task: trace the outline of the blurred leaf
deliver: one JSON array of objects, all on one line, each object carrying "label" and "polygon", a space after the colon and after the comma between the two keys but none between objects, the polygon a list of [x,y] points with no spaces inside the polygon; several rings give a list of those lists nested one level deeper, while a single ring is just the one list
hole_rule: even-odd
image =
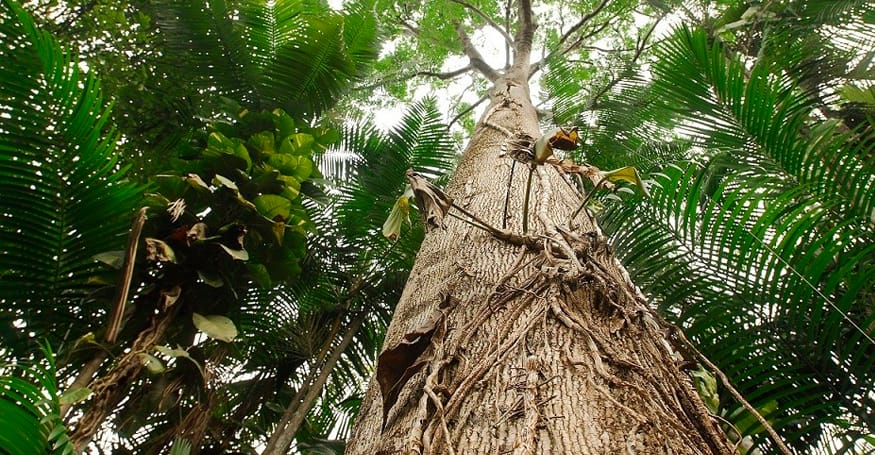
[{"label": "blurred leaf", "polygon": [[197,328],[211,338],[226,342],[230,342],[237,337],[238,332],[233,322],[227,317],[219,315],[211,315],[203,316],[197,313],[192,313],[192,320],[196,328]]}]

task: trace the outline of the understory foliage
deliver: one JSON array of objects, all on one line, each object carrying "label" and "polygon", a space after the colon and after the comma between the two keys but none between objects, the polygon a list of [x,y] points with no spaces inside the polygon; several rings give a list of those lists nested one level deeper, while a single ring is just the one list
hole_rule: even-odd
[{"label": "understory foliage", "polygon": [[[873,450],[875,346],[872,285],[875,281],[875,152],[875,107],[871,77],[875,43],[875,21],[862,2],[786,2],[768,9],[738,5],[699,28],[678,27],[655,45],[649,79],[632,72],[599,96],[567,90],[577,77],[571,65],[560,63],[549,84],[566,122],[591,122],[580,158],[604,168],[633,164],[652,178],[651,198],[604,202],[601,223],[634,281],[669,320],[676,322],[790,444],[805,453],[867,452]],[[707,401],[712,411],[733,424],[725,430],[747,450],[768,450],[771,445],[759,424],[721,387],[711,382],[714,398]]]}]

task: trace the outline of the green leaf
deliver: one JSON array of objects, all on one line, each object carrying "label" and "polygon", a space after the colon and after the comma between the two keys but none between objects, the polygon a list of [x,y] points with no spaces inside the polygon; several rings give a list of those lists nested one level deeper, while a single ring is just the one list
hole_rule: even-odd
[{"label": "green leaf", "polygon": [[312,135],[304,133],[297,133],[292,136],[292,141],[295,148],[295,153],[301,155],[310,155],[312,147],[315,141]]},{"label": "green leaf", "polygon": [[141,361],[150,373],[155,374],[159,374],[165,371],[165,368],[162,362],[157,358],[149,354],[144,353],[140,353]]},{"label": "green leaf", "polygon": [[121,269],[124,264],[125,250],[113,250],[115,251],[110,251],[99,253],[93,256],[95,260],[99,261],[110,266],[115,269]]},{"label": "green leaf", "polygon": [[267,268],[264,264],[252,263],[248,263],[247,267],[254,282],[259,285],[263,289],[267,289],[271,288],[272,282]]},{"label": "green leaf", "polygon": [[87,399],[91,396],[92,392],[91,388],[85,387],[79,387],[79,388],[68,390],[63,393],[59,398],[59,403],[62,405],[70,405],[78,403],[83,401]]},{"label": "green leaf", "polygon": [[288,199],[282,196],[271,194],[264,194],[256,197],[253,201],[256,208],[259,213],[269,219],[276,221],[278,216],[282,221],[289,220],[292,207],[292,202]]},{"label": "green leaf", "polygon": [[219,174],[216,174],[213,179],[212,184],[219,186],[223,186],[235,191],[240,192],[235,182]]},{"label": "green leaf", "polygon": [[197,313],[192,313],[192,320],[195,327],[211,338],[227,342],[231,342],[238,334],[237,330],[233,322],[227,317],[219,315],[210,315],[204,316]]},{"label": "green leaf", "polygon": [[717,386],[716,377],[702,367],[700,369],[691,371],[690,374],[693,377],[695,386],[698,393],[711,413],[718,414],[720,401]]},{"label": "green leaf", "polygon": [[409,214],[410,210],[410,198],[414,196],[412,188],[409,184],[403,195],[398,198],[393,206],[389,215],[382,227],[382,235],[387,238],[393,241],[397,240],[401,230],[401,226],[405,221],[410,224]]},{"label": "green leaf", "polygon": [[191,451],[191,443],[187,440],[178,436],[174,440],[171,448],[170,455],[189,455]]},{"label": "green leaf", "polygon": [[250,136],[248,143],[252,147],[259,152],[264,153],[271,153],[275,152],[275,141],[274,134],[268,131],[264,131]]},{"label": "green leaf", "polygon": [[203,281],[206,284],[214,288],[218,288],[224,286],[224,281],[217,275],[207,272],[203,270],[198,270],[197,272],[199,279]]},{"label": "green leaf", "polygon": [[628,166],[610,171],[601,171],[599,175],[611,182],[624,181],[633,184],[641,195],[649,197],[649,193],[647,187],[641,179],[635,167],[633,166]]},{"label": "green leaf", "polygon": [[223,250],[227,252],[232,258],[236,260],[247,261],[249,260],[249,256],[248,252],[244,249],[236,250],[222,244],[220,244]]},{"label": "green leaf", "polygon": [[278,137],[285,138],[295,133],[295,123],[294,119],[281,109],[278,108],[272,111],[275,129]]},{"label": "green leaf", "polygon": [[209,136],[206,150],[232,156],[239,158],[245,163],[245,169],[247,173],[251,171],[252,161],[248,151],[243,143],[239,139],[233,138],[229,138],[218,132],[212,132]]},{"label": "green leaf", "polygon": [[199,175],[193,173],[189,173],[185,180],[189,185],[197,190],[209,192],[211,190],[209,186],[203,180]]}]

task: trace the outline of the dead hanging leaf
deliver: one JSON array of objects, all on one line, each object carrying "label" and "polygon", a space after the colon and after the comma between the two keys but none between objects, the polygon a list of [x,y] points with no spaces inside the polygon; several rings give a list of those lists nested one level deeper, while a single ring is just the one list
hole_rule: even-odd
[{"label": "dead hanging leaf", "polygon": [[534,162],[541,164],[547,161],[553,154],[554,149],[569,151],[575,150],[578,146],[579,133],[576,127],[567,130],[561,127],[557,127],[549,131],[535,141],[534,148]]},{"label": "dead hanging leaf", "polygon": [[423,176],[408,168],[406,174],[414,193],[417,207],[419,210],[427,232],[438,227],[444,228],[443,220],[453,203],[453,199],[447,195],[439,188],[432,184]]},{"label": "dead hanging leaf", "polygon": [[163,310],[165,310],[173,305],[178,300],[181,295],[181,287],[177,285],[171,288],[164,290],[160,291],[160,298],[159,307]]},{"label": "dead hanging leaf", "polygon": [[578,149],[579,133],[577,127],[572,127],[569,129],[559,127],[548,133],[549,137],[548,141],[552,148],[567,151],[572,151]]},{"label": "dead hanging leaf", "polygon": [[377,367],[377,378],[383,398],[383,427],[385,425],[388,414],[392,407],[396,402],[401,391],[410,378],[431,360],[432,353],[427,351],[431,343],[432,337],[443,318],[444,313],[437,308],[422,325],[406,334],[398,345],[387,349],[379,355]]},{"label": "dead hanging leaf", "polygon": [[148,261],[159,262],[176,262],[174,251],[168,244],[160,240],[153,238],[145,238],[144,240],[146,244],[146,258]]},{"label": "dead hanging leaf", "polygon": [[277,241],[277,245],[282,245],[286,229],[286,225],[285,220],[280,217],[277,220],[276,216],[272,224],[271,229]]},{"label": "dead hanging leaf", "polygon": [[207,228],[206,224],[201,222],[194,225],[186,232],[186,236],[189,246],[192,242],[199,241],[206,239]]}]

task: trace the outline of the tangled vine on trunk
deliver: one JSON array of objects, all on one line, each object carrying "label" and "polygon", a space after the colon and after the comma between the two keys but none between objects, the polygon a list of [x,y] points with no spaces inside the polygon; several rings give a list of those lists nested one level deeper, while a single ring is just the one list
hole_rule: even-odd
[{"label": "tangled vine on trunk", "polygon": [[[511,185],[509,231],[477,228],[473,223],[447,218],[445,230],[434,230],[424,242],[391,325],[376,377],[367,393],[347,454],[506,453],[533,454],[558,453],[732,453],[732,449],[673,358],[666,327],[658,321],[626,276],[597,227],[585,216],[569,221],[581,197],[553,168],[537,167],[530,215],[534,221],[530,234],[521,235],[524,176],[517,173]],[[539,137],[535,110],[530,101],[527,86],[528,64],[520,63],[497,82],[491,94],[492,103],[480,123],[447,191],[454,205],[493,226],[500,225],[507,188],[498,176],[508,176],[512,160],[500,153],[508,131]]]}]

